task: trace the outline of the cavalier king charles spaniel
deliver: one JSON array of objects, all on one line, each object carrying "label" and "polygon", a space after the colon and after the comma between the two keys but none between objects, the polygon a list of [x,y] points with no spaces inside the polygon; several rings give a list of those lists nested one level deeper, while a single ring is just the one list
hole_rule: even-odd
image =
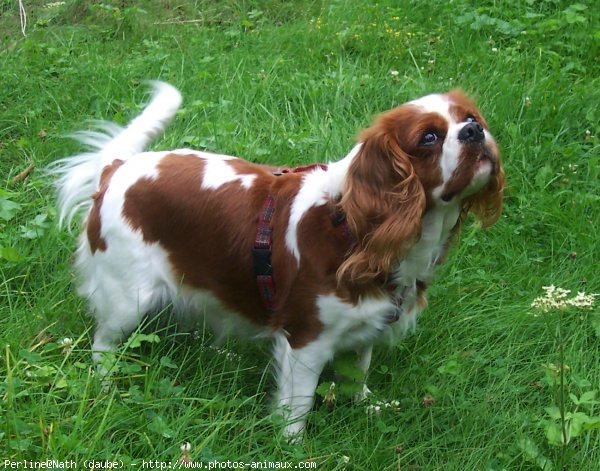
[{"label": "cavalier king charles spaniel", "polygon": [[189,149],[144,151],[149,142],[163,131],[182,103],[180,93],[170,85],[154,81],[154,96],[140,115],[123,128],[105,122],[99,131],[82,132],[77,136],[91,151],[56,162],[61,223],[69,225],[76,214],[85,215],[76,258],[80,294],[88,300],[97,324],[92,347],[94,359],[100,366],[103,352],[111,352],[149,316],[170,305],[179,320],[205,322],[218,332],[231,331],[273,338],[278,408],[286,419],[285,435],[294,439],[303,430],[321,372],[337,351],[354,350],[359,353],[358,365],[366,375],[374,342],[384,337],[395,338],[414,329],[419,313],[426,307],[425,290],[467,214],[472,213],[487,227],[500,216],[504,178],[498,148],[484,118],[472,101],[459,91],[425,96],[384,113],[359,135],[357,145],[341,161],[288,169],[256,164],[236,157]]}]

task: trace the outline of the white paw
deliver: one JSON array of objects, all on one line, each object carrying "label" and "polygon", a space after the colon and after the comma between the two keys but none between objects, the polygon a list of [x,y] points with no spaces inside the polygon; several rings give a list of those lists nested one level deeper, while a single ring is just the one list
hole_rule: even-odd
[{"label": "white paw", "polygon": [[283,434],[286,439],[288,443],[294,445],[303,443],[304,434],[303,434],[305,422],[303,420],[290,423],[284,428]]},{"label": "white paw", "polygon": [[111,373],[114,369],[114,366],[116,362],[115,354],[112,352],[105,352],[95,351],[93,354],[93,360],[95,364],[96,376],[100,381],[101,385],[101,392],[104,394],[108,393],[114,384]]},{"label": "white paw", "polygon": [[369,396],[373,394],[371,390],[365,385],[367,384],[363,384],[362,389],[362,391],[355,393],[354,393],[352,398],[354,403],[357,404],[362,402],[366,400]]}]

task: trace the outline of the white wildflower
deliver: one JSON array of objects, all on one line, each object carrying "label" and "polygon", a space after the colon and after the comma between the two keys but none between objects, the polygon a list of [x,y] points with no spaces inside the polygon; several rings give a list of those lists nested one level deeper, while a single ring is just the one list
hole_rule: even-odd
[{"label": "white wildflower", "polygon": [[381,411],[381,407],[378,405],[370,405],[365,408],[367,415],[375,415],[380,413]]},{"label": "white wildflower", "polygon": [[558,310],[570,307],[574,307],[580,309],[590,309],[593,305],[597,294],[587,294],[584,292],[578,292],[576,296],[569,298],[571,291],[553,285],[542,287],[546,292],[544,296],[537,297],[532,302],[531,307],[539,309],[543,312],[547,312],[551,310]]},{"label": "white wildflower", "polygon": [[582,309],[592,309],[595,299],[599,294],[587,294],[584,292],[578,292],[577,295],[569,300],[569,304],[574,307]]},{"label": "white wildflower", "polygon": [[385,409],[393,407],[391,403],[390,402],[382,401],[378,401],[377,400],[376,405],[382,408],[383,409]]},{"label": "white wildflower", "polygon": [[221,348],[214,346],[209,346],[209,350],[210,349],[214,351],[219,355],[223,356],[229,361],[235,361],[241,359],[241,355],[231,351],[226,348]]},{"label": "white wildflower", "polygon": [[328,407],[330,407],[334,406],[336,402],[335,388],[336,386],[334,381],[330,385],[328,390],[325,394],[323,401]]},{"label": "white wildflower", "polygon": [[59,344],[62,348],[65,355],[69,355],[70,354],[72,350],[73,344],[74,343],[72,338],[63,338],[59,343]]},{"label": "white wildflower", "polygon": [[182,451],[182,455],[178,460],[178,462],[183,464],[185,466],[183,467],[188,467],[192,464],[193,460],[191,458],[189,454],[192,448],[190,443],[188,442],[184,442],[180,447],[181,453]]},{"label": "white wildflower", "polygon": [[372,404],[366,407],[366,413],[369,415],[380,414],[382,410],[389,409],[398,409],[400,406],[400,402],[396,400],[388,401],[379,400]]},{"label": "white wildflower", "polygon": [[180,449],[182,453],[189,453],[191,450],[191,445],[189,442],[185,442],[181,445]]}]

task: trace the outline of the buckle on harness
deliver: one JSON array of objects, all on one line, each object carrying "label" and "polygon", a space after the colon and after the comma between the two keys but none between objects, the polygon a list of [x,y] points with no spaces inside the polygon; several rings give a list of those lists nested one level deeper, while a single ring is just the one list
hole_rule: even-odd
[{"label": "buckle on harness", "polygon": [[253,264],[254,270],[256,276],[271,276],[273,272],[273,268],[271,262],[271,258],[272,252],[270,248],[262,248],[252,247],[253,260]]}]

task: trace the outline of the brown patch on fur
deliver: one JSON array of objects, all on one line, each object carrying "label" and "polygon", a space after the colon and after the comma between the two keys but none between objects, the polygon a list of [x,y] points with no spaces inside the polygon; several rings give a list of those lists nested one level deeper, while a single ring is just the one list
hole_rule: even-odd
[{"label": "brown patch on fur", "polygon": [[234,170],[236,174],[241,175],[249,175],[256,174],[258,168],[261,172],[261,174],[268,171],[270,167],[261,165],[258,165],[242,159],[235,158],[224,162],[228,165]]},{"label": "brown patch on fur", "polygon": [[288,294],[286,302],[282,310],[285,316],[284,323],[293,340],[289,342],[293,348],[307,344],[323,328],[315,308],[317,296],[334,293],[345,301],[351,301],[353,297],[347,287],[337,287],[337,270],[348,254],[350,248],[348,240],[344,237],[339,229],[332,224],[332,216],[334,207],[333,203],[312,208],[304,215],[298,227],[298,240],[301,257],[293,288]]},{"label": "brown patch on fur", "polygon": [[484,188],[475,194],[466,198],[462,203],[463,213],[471,212],[478,218],[484,228],[492,226],[499,218],[502,210],[503,193],[505,186],[505,176],[498,152],[496,151],[496,160],[492,176],[490,180]]},{"label": "brown patch on fur", "polygon": [[124,162],[120,159],[116,159],[109,165],[105,166],[101,173],[99,187],[98,191],[92,196],[93,204],[87,219],[86,228],[88,241],[93,255],[98,249],[103,252],[108,248],[106,242],[101,235],[101,222],[100,213],[105,193],[112,177],[115,172]]},{"label": "brown patch on fur", "polygon": [[457,122],[466,122],[468,115],[472,115],[484,128],[489,129],[485,119],[478,109],[475,103],[468,97],[465,94],[461,89],[454,89],[446,94],[452,102],[449,108],[449,112]]},{"label": "brown patch on fur", "polygon": [[[172,266],[185,285],[210,291],[228,307],[244,314],[255,324],[265,325],[269,320],[262,305],[254,276],[251,250],[256,232],[257,209],[261,207],[269,189],[270,180],[264,177],[255,183],[250,190],[243,188],[238,180],[223,185],[217,189],[205,189],[201,187],[204,172],[205,160],[196,156],[171,154],[163,158],[157,166],[157,179],[143,178],[130,187],[125,194],[123,214],[133,228],[141,231],[146,243],[159,243],[168,253]],[[252,173],[263,176],[261,169],[246,162],[244,173]]]},{"label": "brown patch on fur", "polygon": [[[287,248],[285,238],[292,203],[301,185],[302,174],[288,174],[276,177],[271,174],[269,168],[241,160],[226,161],[240,174],[252,174],[257,175],[250,189],[243,188],[238,180],[223,185],[217,189],[205,189],[201,187],[204,171],[204,160],[196,157],[171,154],[163,158],[158,166],[158,177],[154,179],[142,178],[126,191],[123,214],[133,228],[141,231],[146,243],[159,243],[167,252],[176,275],[182,279],[184,285],[209,291],[230,309],[241,314],[256,325],[285,330],[292,348],[300,348],[316,338],[322,328],[315,305],[316,296],[323,292],[332,292],[336,288],[335,272],[342,258],[339,240],[334,233],[328,211],[324,206],[311,209],[299,225],[302,257],[300,267]],[[253,266],[252,253],[259,215],[268,192],[275,196],[275,209],[272,222],[273,232],[272,265],[276,286],[276,306],[272,313],[267,312],[260,297]],[[332,259],[328,259],[330,253],[338,254]]]},{"label": "brown patch on fur", "polygon": [[479,165],[478,161],[479,155],[482,151],[482,146],[475,144],[463,144],[463,152],[460,153],[458,165],[451,176],[449,180],[446,184],[441,198],[446,201],[449,201],[453,198],[460,195],[466,189],[472,181]]},{"label": "brown patch on fur", "polygon": [[[448,131],[448,125],[445,119],[436,113],[425,113],[417,111],[413,106],[405,105],[407,116],[402,116],[401,126],[397,135],[399,146],[410,159],[413,168],[420,181],[426,196],[427,208],[431,207],[433,201],[432,190],[442,184],[442,176],[440,166],[440,159],[443,142]],[[423,146],[419,144],[425,132],[434,132],[439,138],[432,146]]]}]

